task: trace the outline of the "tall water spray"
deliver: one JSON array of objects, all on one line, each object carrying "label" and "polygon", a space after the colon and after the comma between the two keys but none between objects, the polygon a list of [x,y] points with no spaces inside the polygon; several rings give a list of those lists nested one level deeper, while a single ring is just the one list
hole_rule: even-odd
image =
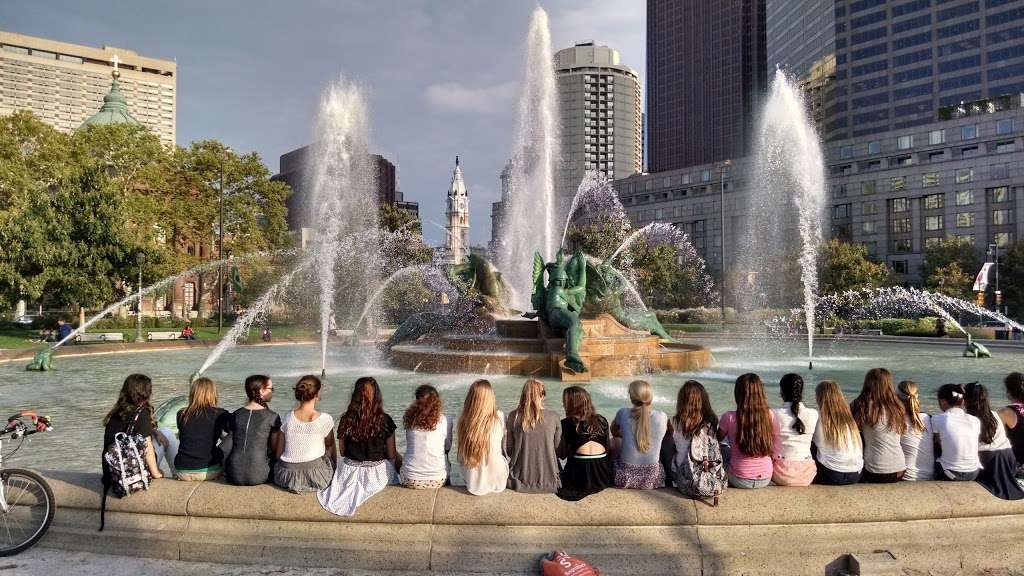
[{"label": "tall water spray", "polygon": [[[533,12],[526,44],[526,65],[518,109],[518,123],[510,177],[510,194],[505,210],[505,216],[497,261],[514,293],[529,296],[532,270],[532,255],[537,250],[547,259],[552,259],[558,249],[564,209],[556,196],[556,169],[559,159],[559,116],[556,83],[547,13],[538,6]],[[511,305],[524,309],[529,307],[528,301],[516,301]]]},{"label": "tall water spray", "polygon": [[[341,78],[324,91],[313,137],[310,181],[313,203],[309,206],[310,220],[315,225],[314,264],[320,290],[321,344],[321,369],[326,370],[327,341],[332,328],[332,318],[353,314],[352,310],[335,310],[335,295],[340,292],[339,279],[344,282],[345,299],[358,311],[376,282],[377,226],[377,202],[374,187],[375,177],[368,151],[368,109],[361,89],[351,81]],[[339,267],[339,247],[346,246],[344,261]],[[344,268],[344,275],[336,275],[339,268]]]},{"label": "tall water spray", "polygon": [[[797,292],[801,295],[807,332],[808,358],[812,359],[816,295],[818,286],[817,257],[822,237],[822,222],[825,203],[825,178],[823,156],[819,138],[807,114],[807,109],[799,87],[777,69],[769,95],[762,110],[756,148],[755,182],[746,230],[747,236],[741,259],[742,268],[757,286],[755,290],[745,290],[751,297],[760,291],[778,298]],[[794,259],[799,263],[799,284],[781,282],[787,275],[785,263]]]}]

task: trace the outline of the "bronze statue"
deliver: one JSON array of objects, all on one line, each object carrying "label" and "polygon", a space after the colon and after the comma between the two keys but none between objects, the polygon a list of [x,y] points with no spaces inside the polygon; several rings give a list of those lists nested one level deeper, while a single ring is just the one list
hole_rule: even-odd
[{"label": "bronze statue", "polygon": [[26,366],[26,370],[33,371],[47,371],[52,370],[52,348],[47,347],[37,353],[34,357],[31,363]]},{"label": "bronze statue", "polygon": [[662,326],[655,313],[649,310],[633,308],[628,310],[625,305],[625,280],[606,262],[595,265],[587,261],[587,295],[585,311],[589,313],[609,313],[619,322],[632,329],[645,331],[671,342],[676,342]]},{"label": "bronze statue", "polygon": [[[580,354],[583,336],[583,328],[579,317],[587,296],[586,258],[582,252],[577,252],[567,265],[561,249],[556,256],[556,261],[545,265],[540,253],[535,253],[533,272],[533,291],[531,302],[536,312],[523,315],[528,318],[539,317],[556,331],[565,335],[565,367],[577,373],[587,372],[587,368]],[[544,270],[548,273],[548,284],[544,284]]]}]

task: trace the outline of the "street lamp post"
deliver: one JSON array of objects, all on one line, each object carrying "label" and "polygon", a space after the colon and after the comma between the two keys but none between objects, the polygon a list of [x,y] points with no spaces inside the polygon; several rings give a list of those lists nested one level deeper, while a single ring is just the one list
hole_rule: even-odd
[{"label": "street lamp post", "polygon": [[720,284],[719,288],[720,292],[721,318],[723,330],[725,330],[726,314],[725,285],[726,246],[725,245],[725,174],[726,170],[731,164],[731,160],[727,160],[721,165],[720,206],[720,254],[721,258],[720,265]]},{"label": "street lamp post", "polygon": [[232,152],[230,148],[226,148],[221,155],[220,159],[219,202],[218,248],[218,259],[222,261],[218,267],[218,327],[217,334],[221,333],[223,326],[224,269],[224,248],[223,244],[224,238],[224,166],[226,156]]},{"label": "street lamp post", "polygon": [[999,245],[995,243],[991,243],[988,247],[989,256],[992,256],[995,266],[995,298],[994,307],[998,313],[1001,301],[1001,294],[999,284]]},{"label": "street lamp post", "polygon": [[142,319],[143,307],[142,303],[143,287],[143,268],[146,258],[145,254],[140,252],[136,255],[136,260],[139,267],[138,290],[137,313],[137,332],[135,342],[145,342],[142,333]]}]

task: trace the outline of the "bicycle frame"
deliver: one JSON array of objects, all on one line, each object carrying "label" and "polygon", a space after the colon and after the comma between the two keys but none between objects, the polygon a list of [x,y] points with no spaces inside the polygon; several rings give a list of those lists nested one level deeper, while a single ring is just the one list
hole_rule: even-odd
[{"label": "bicycle frame", "polygon": [[[4,483],[0,480],[0,510],[5,514],[9,512],[9,507],[6,496]],[[3,442],[0,438],[0,470],[4,469],[3,468],[3,455],[2,448]]]}]

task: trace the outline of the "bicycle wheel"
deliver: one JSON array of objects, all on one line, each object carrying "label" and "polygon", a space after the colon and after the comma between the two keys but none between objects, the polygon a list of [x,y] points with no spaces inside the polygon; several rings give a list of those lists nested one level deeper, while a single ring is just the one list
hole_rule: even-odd
[{"label": "bicycle wheel", "polygon": [[0,511],[0,557],[14,555],[24,551],[33,546],[45,533],[52,521],[55,511],[55,502],[53,494],[45,479],[35,472],[22,469],[0,469],[0,482],[8,507],[7,512]]}]

